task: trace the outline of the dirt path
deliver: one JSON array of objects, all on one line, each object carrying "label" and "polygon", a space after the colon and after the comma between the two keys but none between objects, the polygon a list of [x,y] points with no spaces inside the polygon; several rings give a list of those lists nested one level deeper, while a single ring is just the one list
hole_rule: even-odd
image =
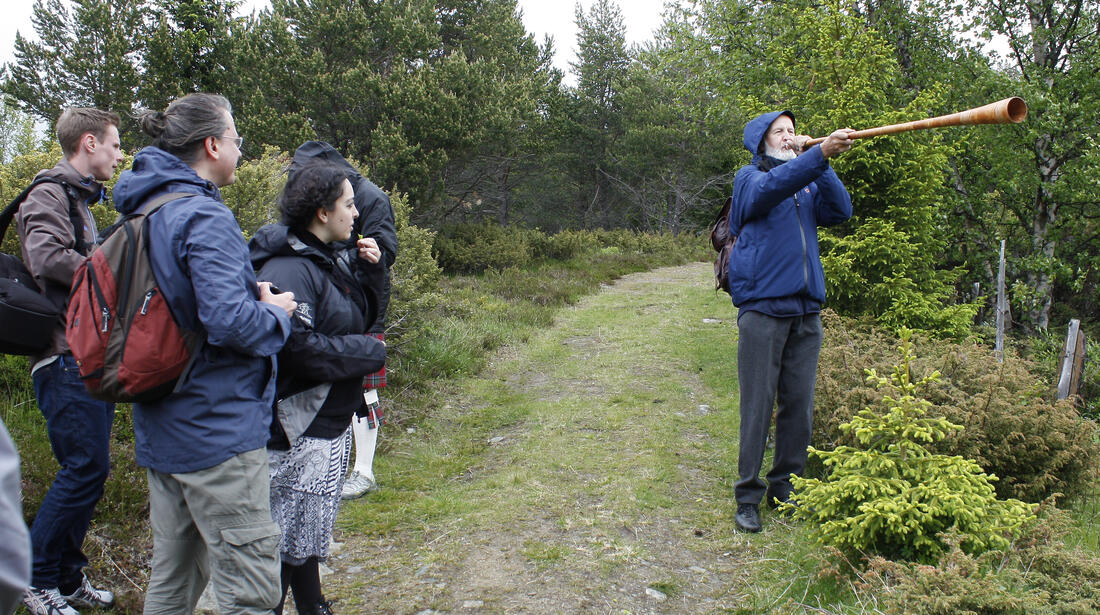
[{"label": "dirt path", "polygon": [[[339,613],[692,613],[745,612],[745,590],[763,557],[760,539],[731,532],[730,492],[736,456],[735,365],[722,363],[734,340],[733,307],[711,290],[709,264],[694,264],[627,276],[561,313],[552,328],[498,354],[483,375],[438,392],[438,415],[412,433],[394,435],[378,472],[384,488],[393,490],[346,504],[338,537],[342,543],[323,582]],[[452,469],[446,460],[460,450],[475,463]],[[388,527],[380,527],[373,513],[385,508]],[[416,476],[423,472],[440,472],[433,480]]]}]

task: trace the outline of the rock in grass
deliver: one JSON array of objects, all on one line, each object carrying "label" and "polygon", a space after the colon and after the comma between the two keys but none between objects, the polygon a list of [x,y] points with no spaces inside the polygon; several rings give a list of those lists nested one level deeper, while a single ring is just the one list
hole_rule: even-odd
[{"label": "rock in grass", "polygon": [[663,602],[667,599],[667,595],[664,593],[651,587],[647,587],[645,591],[646,595],[653,598],[659,602]]}]

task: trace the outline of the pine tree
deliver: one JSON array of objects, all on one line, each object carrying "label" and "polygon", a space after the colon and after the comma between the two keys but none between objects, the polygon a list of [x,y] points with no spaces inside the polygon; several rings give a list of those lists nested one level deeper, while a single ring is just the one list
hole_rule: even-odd
[{"label": "pine tree", "polygon": [[143,51],[146,10],[141,0],[72,0],[72,13],[63,0],[36,0],[31,20],[40,41],[35,42],[17,33],[15,45],[16,62],[7,65],[2,89],[20,102],[20,108],[51,127],[66,106],[89,106],[118,112],[123,118],[122,132],[126,140],[135,136],[136,129],[129,117],[135,106],[140,75],[139,60]]}]

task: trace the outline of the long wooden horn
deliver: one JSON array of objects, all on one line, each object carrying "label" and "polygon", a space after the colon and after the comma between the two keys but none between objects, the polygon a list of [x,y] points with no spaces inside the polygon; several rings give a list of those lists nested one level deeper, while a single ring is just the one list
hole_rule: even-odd
[{"label": "long wooden horn", "polygon": [[[951,114],[925,119],[855,131],[848,136],[853,139],[871,137],[914,130],[963,125],[1020,123],[1027,117],[1028,107],[1021,97],[1011,97],[990,104]],[[804,147],[808,147],[824,141],[827,137],[818,137],[805,142]]]}]

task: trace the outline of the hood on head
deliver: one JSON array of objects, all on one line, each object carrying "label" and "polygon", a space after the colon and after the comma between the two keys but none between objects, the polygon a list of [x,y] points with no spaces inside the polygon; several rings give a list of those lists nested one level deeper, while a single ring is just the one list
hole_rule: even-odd
[{"label": "hood on head", "polygon": [[745,125],[743,143],[745,148],[752,154],[753,162],[755,162],[762,158],[762,146],[767,130],[776,119],[782,115],[788,115],[794,124],[795,118],[792,112],[788,110],[781,111],[775,111],[762,114],[751,120]]},{"label": "hood on head", "polygon": [[296,150],[287,173],[293,173],[307,166],[315,164],[330,164],[344,170],[353,188],[355,205],[358,212],[358,216],[353,230],[358,235],[362,235],[362,225],[367,219],[366,212],[374,204],[380,200],[388,198],[379,187],[361,175],[357,169],[353,166],[329,143],[321,141],[307,141]]},{"label": "hood on head", "polygon": [[131,169],[123,172],[114,186],[112,197],[115,208],[124,215],[136,210],[158,194],[166,192],[189,192],[221,200],[220,191],[214,184],[202,178],[189,166],[173,155],[153,146],[149,146],[136,153]]},{"label": "hood on head", "polygon": [[329,143],[321,141],[307,141],[297,148],[293,156],[289,169],[289,173],[293,173],[307,166],[315,164],[329,164],[340,168],[346,172],[350,180],[351,174],[358,174],[354,167]]}]

